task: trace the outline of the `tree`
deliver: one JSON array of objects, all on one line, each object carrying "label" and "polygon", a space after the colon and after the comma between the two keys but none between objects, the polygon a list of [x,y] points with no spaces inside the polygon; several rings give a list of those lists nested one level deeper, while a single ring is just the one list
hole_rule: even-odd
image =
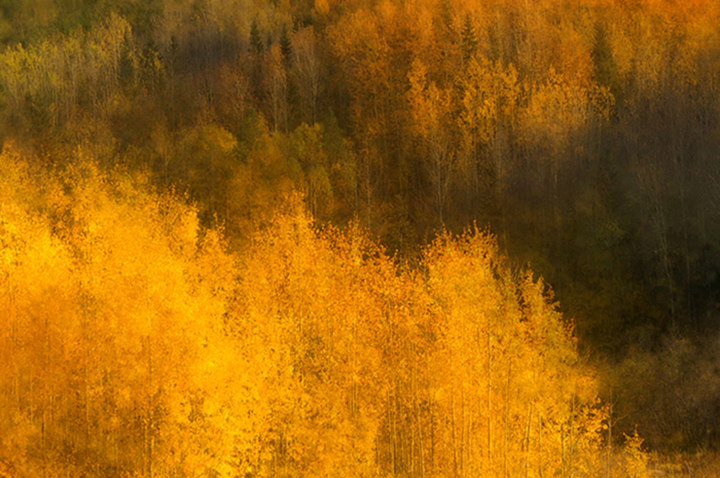
[{"label": "tree", "polygon": [[300,109],[307,116],[303,119],[310,124],[316,123],[317,105],[321,87],[322,66],[318,49],[319,48],[316,35],[312,26],[301,29],[292,36],[292,64],[294,75],[301,100]]},{"label": "tree", "polygon": [[449,128],[452,122],[451,114],[451,92],[438,88],[434,82],[428,82],[426,75],[426,68],[420,60],[416,59],[408,76],[410,87],[408,94],[409,107],[413,121],[413,131],[420,141],[424,159],[423,163],[427,171],[432,188],[433,198],[438,224],[442,227],[444,223],[444,215],[448,200],[455,166],[456,154],[452,147],[452,132]]},{"label": "tree", "polygon": [[323,474],[350,473],[360,476],[371,473],[374,459],[373,445],[386,379],[381,369],[377,319],[382,315],[379,298],[369,289],[376,272],[390,265],[385,259],[379,263],[361,258],[373,248],[358,230],[345,236],[333,231],[318,233],[311,228],[311,218],[306,215],[297,199],[291,199],[274,219],[271,227],[257,236],[246,260],[238,295],[237,326],[242,330],[253,330],[272,370],[265,377],[272,412],[261,440],[268,454],[262,466],[265,474],[302,472]]},{"label": "tree", "polygon": [[580,364],[570,330],[546,295],[542,281],[534,281],[530,272],[518,280],[509,271],[494,239],[477,231],[471,231],[458,238],[441,236],[425,251],[425,263],[429,273],[427,288],[440,309],[439,344],[435,365],[448,373],[434,373],[437,405],[445,417],[435,434],[447,443],[444,454],[438,459],[457,474],[476,473],[499,475],[529,473],[532,466],[538,475],[576,472],[591,475],[598,465],[601,420],[605,417],[603,410],[596,407],[594,382]]},{"label": "tree", "polygon": [[475,54],[477,50],[478,41],[473,20],[469,14],[466,14],[461,35],[462,35],[462,46],[463,60],[466,64]]},{"label": "tree", "polygon": [[312,217],[319,218],[326,217],[332,206],[332,199],[333,193],[329,175],[330,167],[323,146],[323,133],[321,125],[317,124],[310,126],[303,123],[290,135],[290,153],[292,160],[297,161],[303,168],[306,199]]},{"label": "tree", "polygon": [[243,414],[253,399],[236,396],[237,389],[253,389],[253,375],[240,372],[250,365],[224,330],[223,320],[234,275],[234,260],[225,253],[218,233],[206,229],[200,239],[195,211],[172,196],[151,193],[146,179],[103,175],[92,162],[77,160],[61,174],[28,167],[18,154],[7,147],[2,155],[3,183],[2,273],[3,335],[2,384],[3,418],[0,423],[19,472],[30,475],[61,472],[103,476],[126,473],[147,476],[172,473],[228,472],[228,459],[236,453],[253,455],[254,417]]},{"label": "tree", "polygon": [[289,119],[288,86],[287,70],[283,58],[280,46],[275,44],[270,47],[269,51],[265,53],[263,67],[263,72],[265,76],[265,88],[270,105],[274,131],[282,131],[287,132]]}]

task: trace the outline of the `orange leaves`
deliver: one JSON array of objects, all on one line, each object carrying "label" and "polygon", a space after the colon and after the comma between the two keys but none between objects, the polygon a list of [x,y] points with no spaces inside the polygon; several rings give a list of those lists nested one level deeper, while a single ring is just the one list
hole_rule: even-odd
[{"label": "orange leaves", "polygon": [[410,89],[407,95],[412,120],[411,125],[413,132],[420,141],[420,152],[422,156],[422,162],[426,169],[432,184],[433,192],[439,223],[443,225],[443,213],[448,194],[450,182],[455,162],[455,156],[452,146],[453,135],[450,126],[452,122],[451,111],[452,97],[451,90],[438,88],[434,82],[428,83],[426,76],[426,68],[420,59],[415,59],[408,77],[410,84]]},{"label": "orange leaves", "polygon": [[[167,437],[179,434],[182,424],[163,416],[163,409],[183,410],[178,404],[201,387],[217,400],[202,413],[208,429],[219,425],[235,392],[217,386],[212,378],[225,376],[243,360],[229,362],[227,339],[223,332],[222,316],[232,286],[234,262],[224,251],[216,232],[207,231],[198,245],[195,213],[170,195],[161,196],[150,193],[144,179],[100,172],[92,162],[78,160],[61,172],[28,169],[7,147],[0,159],[5,172],[0,183],[2,228],[0,235],[0,276],[3,280],[0,319],[3,325],[1,361],[12,366],[0,368],[0,382],[15,384],[13,389],[1,389],[0,401],[4,410],[25,415],[35,428],[34,442],[40,444],[42,457],[57,452],[54,468],[111,466],[133,472],[142,460],[173,468],[179,463],[168,458],[179,451],[177,442]],[[9,423],[1,423],[3,435],[17,437],[26,432]],[[154,441],[155,457],[148,456],[150,439]],[[73,465],[73,453],[88,457]],[[215,365],[196,369],[197,362]],[[22,243],[12,236],[22,233]],[[212,355],[205,347],[212,341]]]},{"label": "orange leaves", "polygon": [[439,89],[434,82],[428,82],[426,75],[426,68],[420,59],[414,59],[408,78],[410,85],[410,89],[407,95],[410,106],[410,110],[414,123],[416,134],[425,141],[432,144],[436,135],[440,133],[444,126],[450,119],[449,115],[450,111],[451,97],[449,91]]},{"label": "orange leaves", "polygon": [[[445,432],[445,436],[453,437],[451,447],[468,447],[463,430],[467,427],[480,432],[485,448],[467,454],[461,465],[467,471],[495,474],[521,473],[526,466],[544,467],[545,473],[577,470],[598,457],[599,428],[589,426],[589,420],[602,420],[604,415],[595,411],[593,380],[580,368],[570,331],[546,296],[543,281],[534,281],[529,273],[521,280],[515,279],[505,265],[493,238],[476,230],[456,239],[444,236],[434,242],[425,253],[428,293],[437,301],[440,311],[436,319],[441,341],[435,344],[433,355],[438,370],[444,370],[445,374],[433,377],[436,405],[445,417],[455,417],[452,430]],[[561,435],[568,422],[572,428],[576,449],[568,450]],[[574,453],[574,465],[559,459],[569,453]]]},{"label": "orange leaves", "polygon": [[345,238],[333,231],[317,234],[310,228],[310,219],[296,205],[277,217],[272,227],[254,240],[254,245],[244,264],[238,298],[242,308],[237,311],[238,327],[265,338],[256,351],[266,358],[261,364],[266,371],[262,379],[270,394],[276,398],[271,405],[272,415],[266,425],[267,432],[286,445],[267,443],[277,460],[300,470],[355,470],[359,463],[349,458],[354,455],[362,462],[369,462],[373,450],[364,446],[351,453],[352,444],[371,443],[364,436],[372,435],[380,397],[375,393],[383,383],[375,334],[378,328],[373,322],[381,320],[381,309],[370,286],[370,274],[373,268],[362,259],[364,241],[360,236]]},{"label": "orange leaves", "polygon": [[[90,162],[79,161],[63,172],[31,171],[10,151],[4,152],[0,166],[4,180],[0,182],[0,321],[0,403],[14,418],[0,418],[0,429],[15,453],[26,456],[24,470],[34,474],[53,453],[55,470],[88,470],[111,466],[125,473],[232,475],[250,469],[262,476],[284,473],[361,476],[426,470],[427,474],[504,475],[592,474],[596,468],[604,410],[596,406],[593,376],[580,366],[571,331],[546,293],[544,284],[527,273],[519,277],[509,269],[493,237],[475,229],[457,238],[446,233],[426,248],[418,270],[401,269],[355,224],[345,230],[316,230],[299,197],[290,197],[277,211],[271,225],[255,234],[247,251],[231,256],[220,231],[199,228],[195,211],[172,196],[152,193],[142,177],[102,173]],[[644,467],[637,443],[634,469]]]},{"label": "orange leaves", "polygon": [[474,57],[469,60],[466,72],[460,79],[463,90],[463,95],[461,100],[462,108],[459,120],[463,133],[476,136],[475,142],[487,143],[493,139],[498,121],[508,120],[514,117],[517,105],[520,99],[520,85],[518,81],[518,73],[512,65],[504,67],[498,62],[491,62],[483,57]]},{"label": "orange leaves", "polygon": [[390,76],[392,70],[391,57],[392,50],[382,28],[381,21],[374,12],[365,9],[361,9],[345,17],[343,22],[328,30],[328,39],[332,52],[338,60],[348,81],[349,91],[354,103],[351,108],[354,120],[359,129],[367,128],[369,133],[375,137],[385,132],[387,117],[382,102],[386,100],[392,86]]},{"label": "orange leaves", "polygon": [[560,162],[572,157],[576,152],[573,147],[577,142],[577,137],[590,126],[594,106],[601,112],[609,110],[607,92],[603,90],[588,90],[567,81],[560,75],[551,70],[545,82],[532,87],[528,94],[526,105],[521,111],[518,118],[521,140],[528,149],[534,149],[543,160],[540,164],[549,164],[555,181]]},{"label": "orange leaves", "polygon": [[[422,268],[425,274],[400,271],[357,230],[313,232],[309,219],[296,205],[277,217],[273,226],[255,239],[253,249],[244,261],[237,313],[238,329],[263,337],[260,349],[263,388],[272,396],[264,444],[273,458],[265,463],[269,473],[278,462],[292,468],[330,474],[339,469],[361,474],[371,462],[386,472],[425,468],[429,473],[456,467],[466,473],[517,474],[531,468],[550,474],[596,470],[603,411],[595,408],[594,380],[579,364],[571,331],[545,293],[545,285],[528,274],[519,279],[509,271],[493,237],[474,230],[456,239],[445,234],[425,250]],[[358,457],[359,462],[347,461],[348,454]]]}]

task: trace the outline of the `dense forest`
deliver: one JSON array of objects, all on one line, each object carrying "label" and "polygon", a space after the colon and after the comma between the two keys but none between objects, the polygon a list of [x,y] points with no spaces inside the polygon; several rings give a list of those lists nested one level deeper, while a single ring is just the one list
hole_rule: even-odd
[{"label": "dense forest", "polygon": [[648,458],[640,445],[665,453],[716,450],[720,445],[720,2],[699,0],[0,0],[0,473],[22,476],[644,476]]}]

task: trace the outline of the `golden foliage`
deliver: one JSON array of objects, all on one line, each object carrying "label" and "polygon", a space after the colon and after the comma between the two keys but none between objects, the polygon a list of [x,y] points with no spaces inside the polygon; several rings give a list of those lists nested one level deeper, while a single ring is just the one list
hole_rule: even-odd
[{"label": "golden foliage", "polygon": [[149,194],[147,180],[100,173],[93,163],[79,160],[56,174],[32,169],[8,146],[0,158],[3,174],[2,289],[3,353],[2,389],[4,444],[19,468],[31,476],[51,472],[53,477],[75,470],[115,470],[126,473],[148,469],[163,475],[177,469],[193,474],[218,464],[216,459],[198,456],[212,442],[217,451],[236,446],[235,438],[248,430],[243,422],[227,433],[219,433],[217,427],[226,423],[228,406],[243,400],[235,395],[246,379],[231,372],[242,365],[243,356],[228,353],[228,340],[221,320],[232,285],[233,260],[222,250],[214,231],[205,231],[200,240],[194,211],[170,195]]},{"label": "golden foliage", "polygon": [[[8,143],[0,159],[0,434],[0,463],[6,453],[25,474],[152,475],[386,475],[595,476],[599,471],[643,477],[648,461],[638,435],[626,436],[625,456],[612,470],[601,449],[609,411],[598,402],[594,376],[578,357],[572,327],[561,317],[544,281],[510,270],[491,235],[474,230],[458,237],[445,233],[425,249],[417,269],[401,268],[354,223],[344,231],[314,228],[317,221],[351,217],[365,202],[368,228],[398,202],[412,203],[397,215],[420,229],[425,214],[444,224],[453,201],[475,205],[490,195],[494,214],[507,216],[513,201],[552,201],[545,241],[560,228],[563,170],[570,178],[588,162],[614,155],[591,143],[615,138],[612,124],[665,97],[687,101],[713,136],[718,68],[718,2],[616,1],[316,1],[303,4],[255,2],[253,8],[263,33],[252,53],[234,55],[246,45],[245,2],[200,2],[191,13],[182,2],[168,3],[153,38],[162,44],[139,48],[129,22],[115,14],[85,30],[6,48],[0,55],[4,122],[26,135],[66,128],[64,142],[50,146],[52,168],[36,167]],[[191,207],[173,193],[153,191],[149,176],[105,171],[82,154],[111,165],[122,148],[124,158],[142,165],[148,151],[159,158],[156,175],[187,189],[198,205]],[[150,90],[171,105],[139,144],[122,138],[132,109],[143,110]],[[332,149],[327,125],[314,122],[334,107],[345,129]],[[204,62],[218,44],[217,73],[174,64],[176,57]],[[232,239],[248,238],[233,256],[222,232],[205,226],[223,221]],[[275,37],[292,19],[303,25],[284,46]],[[191,96],[189,84],[202,87],[200,106],[175,107]],[[204,36],[202,25],[213,25],[222,34]],[[303,191],[308,214],[295,192]],[[645,136],[626,139],[643,145]]]},{"label": "golden foliage", "polygon": [[[172,195],[152,193],[144,177],[103,173],[90,161],[76,160],[63,171],[33,169],[9,146],[0,157],[1,266],[1,379],[3,457],[24,474],[56,476],[67,473],[195,476],[210,473],[218,476],[295,474],[314,476],[422,473],[438,476],[465,474],[545,476],[556,474],[592,476],[602,469],[601,432],[607,411],[597,404],[593,377],[579,361],[570,329],[549,299],[543,281],[510,272],[493,237],[473,229],[459,238],[444,234],[426,248],[420,271],[401,270],[354,224],[345,233],[334,229],[316,230],[299,197],[288,198],[268,229],[258,232],[245,254],[229,256],[220,231],[199,228],[196,212]],[[628,438],[626,474],[639,477],[648,464],[637,436]]]}]

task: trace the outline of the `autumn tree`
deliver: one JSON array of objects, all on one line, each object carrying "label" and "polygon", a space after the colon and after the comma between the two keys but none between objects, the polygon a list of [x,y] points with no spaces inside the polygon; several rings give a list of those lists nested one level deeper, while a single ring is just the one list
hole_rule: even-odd
[{"label": "autumn tree", "polygon": [[3,354],[2,384],[4,453],[23,474],[56,476],[67,473],[101,476],[124,473],[149,476],[172,473],[230,473],[233,455],[252,456],[254,427],[262,418],[244,412],[257,395],[237,396],[238,388],[253,390],[253,375],[235,373],[251,365],[226,332],[223,322],[235,267],[216,230],[199,230],[195,211],[172,196],[152,193],[146,179],[102,174],[92,162],[78,160],[61,173],[32,168],[8,146],[2,154],[3,179],[2,286]]},{"label": "autumn tree", "polygon": [[317,36],[312,27],[305,27],[292,36],[292,54],[291,62],[298,89],[298,93],[301,99],[300,110],[310,115],[303,120],[311,124],[317,121],[317,113],[318,101],[322,83],[322,66]]},{"label": "autumn tree", "polygon": [[413,121],[413,131],[420,141],[424,157],[423,165],[425,166],[431,185],[433,200],[439,227],[444,225],[444,211],[447,206],[451,183],[455,167],[456,152],[452,147],[452,132],[448,127],[452,121],[450,114],[451,100],[451,95],[449,91],[438,88],[434,82],[428,82],[426,75],[426,69],[420,60],[415,60],[408,76],[410,87],[408,94],[408,100]]},{"label": "autumn tree", "polygon": [[271,415],[262,438],[267,453],[262,474],[301,472],[325,474],[346,473],[369,476],[374,468],[374,441],[383,399],[386,380],[381,364],[382,299],[372,293],[370,284],[382,270],[389,272],[390,263],[383,259],[367,260],[362,256],[372,251],[372,246],[359,231],[345,236],[332,231],[320,235],[311,228],[310,218],[300,209],[302,204],[293,199],[275,219],[271,228],[257,237],[247,259],[239,289],[237,319],[239,328],[255,327],[255,335],[274,371],[266,376],[267,393],[274,398],[270,403]]},{"label": "autumn tree", "polygon": [[289,103],[288,100],[288,74],[286,65],[282,55],[280,45],[274,44],[270,48],[264,57],[263,70],[265,74],[265,89],[269,104],[274,130],[287,132],[288,128]]},{"label": "autumn tree", "polygon": [[[25,162],[51,167],[61,178],[79,156],[94,158],[101,178],[118,167],[143,174],[161,195],[187,194],[203,227],[220,224],[233,251],[242,256],[259,229],[269,228],[277,208],[298,191],[313,215],[312,224],[345,226],[355,217],[392,252],[405,271],[421,264],[419,247],[432,239],[442,224],[455,233],[475,221],[495,232],[509,263],[528,264],[552,283],[565,314],[576,319],[579,347],[595,360],[609,360],[604,380],[614,384],[618,361],[674,353],[652,344],[686,340],[696,345],[716,333],[720,261],[720,169],[719,38],[720,6],[716,1],[475,0],[335,1],[202,0],[88,1],[6,0],[0,24],[0,142],[14,145]],[[428,299],[421,278],[404,276],[401,283],[377,281],[399,290],[385,307],[394,345],[382,358],[393,373],[377,417],[379,468],[405,474],[427,474],[432,469],[468,470],[476,465],[468,426],[480,424],[464,397],[475,391],[461,380],[476,376],[465,372],[452,376],[457,393],[432,402],[431,377],[421,371],[445,362],[441,355],[485,356],[487,352],[449,349],[434,339],[442,309],[415,305],[410,314],[397,304]],[[104,407],[92,387],[115,380],[85,352],[104,325],[92,325],[98,301],[72,278],[91,270],[105,280],[98,266],[78,265],[82,226],[52,228],[54,263],[13,236],[11,247],[54,270],[47,280],[76,285],[58,295],[58,305],[82,303],[83,318],[75,330],[80,346],[71,358],[81,372],[57,371],[90,398],[69,397],[65,423],[89,423],[85,433],[67,431],[77,455],[97,453],[111,426],[98,421]],[[493,370],[493,412],[503,419],[492,425],[491,449],[499,452],[493,467],[514,463],[513,439],[537,432],[539,404],[514,402],[501,393],[519,383],[515,358]],[[665,388],[646,388],[685,428],[682,447],[710,438],[702,409],[717,394],[709,392],[694,406],[672,408],[687,376]],[[61,413],[53,382],[40,392],[41,366],[22,364],[16,375],[23,409],[46,410],[46,421]],[[47,357],[34,363],[51,363],[58,351],[51,319],[45,329],[20,326],[12,354],[45,354],[29,346],[36,334],[47,336]],[[138,432],[127,454],[148,453],[154,434],[139,422],[116,427]],[[645,421],[654,420],[637,393],[612,402]],[[654,447],[667,440],[661,426],[639,425]],[[444,433],[453,435],[452,455],[429,444]],[[632,418],[613,424],[613,437],[632,436]],[[18,237],[46,237],[34,221]],[[28,396],[53,401],[49,408],[27,405]],[[72,186],[55,187],[55,198],[71,198]],[[453,421],[456,427],[440,432],[435,420]],[[29,433],[39,423],[33,414],[22,428]],[[7,287],[18,291],[32,284],[20,279]],[[665,373],[660,357],[653,362],[660,377]],[[319,425],[308,415],[297,423]],[[52,216],[33,209],[27,217]],[[570,440],[568,424],[560,435]]]},{"label": "autumn tree", "polygon": [[446,236],[437,240],[426,252],[429,294],[437,301],[441,320],[438,337],[440,341],[434,365],[451,371],[443,375],[431,374],[438,380],[432,384],[438,411],[445,419],[439,421],[434,435],[448,443],[437,457],[440,468],[451,467],[458,476],[469,473],[485,473],[493,475],[562,473],[592,475],[597,466],[603,411],[596,406],[593,381],[579,362],[570,330],[546,295],[542,281],[534,281],[530,273],[518,279],[511,274],[498,250],[494,239],[475,231],[455,240]]}]

